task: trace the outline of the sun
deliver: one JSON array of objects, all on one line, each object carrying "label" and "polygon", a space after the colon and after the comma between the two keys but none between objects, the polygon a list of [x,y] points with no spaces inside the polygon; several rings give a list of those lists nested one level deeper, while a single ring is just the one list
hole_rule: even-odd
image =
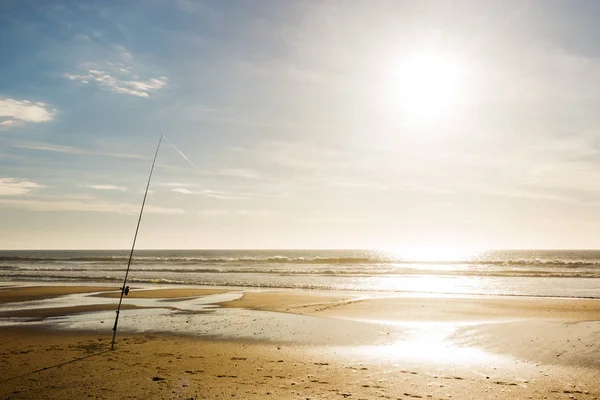
[{"label": "sun", "polygon": [[424,50],[407,54],[390,63],[385,83],[386,101],[396,112],[400,112],[404,118],[419,120],[437,120],[441,118],[452,116],[465,97],[465,65],[457,56],[444,51],[436,50]]}]

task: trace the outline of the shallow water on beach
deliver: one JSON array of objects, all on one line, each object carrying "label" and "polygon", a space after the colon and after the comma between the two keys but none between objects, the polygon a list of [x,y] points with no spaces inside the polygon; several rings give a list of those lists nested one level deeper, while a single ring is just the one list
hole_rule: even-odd
[{"label": "shallow water on beach", "polygon": [[[462,346],[453,336],[461,327],[483,325],[494,321],[418,322],[328,317],[238,308],[220,308],[218,304],[242,298],[243,292],[233,291],[225,293],[187,298],[127,298],[127,304],[145,308],[121,310],[122,316],[119,323],[119,333],[163,333],[231,340],[255,341],[282,344],[293,344],[363,358],[367,357],[392,360],[401,356],[404,362],[432,362],[449,365],[492,365],[509,364],[513,362],[512,357],[489,353],[476,346]],[[12,326],[45,327],[57,330],[105,332],[108,337],[111,333],[116,313],[112,310],[95,312],[69,314],[47,318],[19,317],[0,318],[0,326],[8,327]],[[74,305],[83,306],[95,304],[115,305],[116,298],[99,297],[97,293],[72,294],[40,300],[0,304],[0,311],[55,309]]]}]

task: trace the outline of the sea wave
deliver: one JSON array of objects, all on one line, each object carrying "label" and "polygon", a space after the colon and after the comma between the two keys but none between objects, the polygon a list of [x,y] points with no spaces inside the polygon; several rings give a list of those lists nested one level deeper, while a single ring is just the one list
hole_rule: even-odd
[{"label": "sea wave", "polygon": [[[138,268],[134,266],[132,272],[139,274],[163,275],[167,274],[197,276],[205,274],[243,275],[243,274],[289,276],[302,276],[325,277],[329,276],[348,277],[368,277],[436,275],[437,276],[496,277],[535,277],[558,278],[600,278],[600,269],[497,269],[482,268],[478,269],[444,270],[437,269],[381,268],[302,269],[262,268]],[[75,273],[82,279],[87,276],[97,276],[103,273],[123,274],[127,268],[58,268],[20,267],[4,268],[0,267],[0,277],[37,276],[49,276],[53,275],[68,277]]]},{"label": "sea wave", "polygon": [[[289,256],[245,257],[175,256],[135,256],[133,260],[135,264],[195,265],[207,265],[280,264],[327,265],[427,265],[454,266],[530,266],[571,268],[594,267],[600,267],[600,259],[588,260],[558,259],[485,259],[431,260],[414,259],[383,256],[332,257],[318,256],[313,257],[305,256],[295,257]],[[16,256],[0,256],[0,270],[14,268],[16,264],[30,265],[39,264],[77,264],[81,265],[90,264],[127,264],[129,256],[114,256],[68,257],[38,257]]]}]

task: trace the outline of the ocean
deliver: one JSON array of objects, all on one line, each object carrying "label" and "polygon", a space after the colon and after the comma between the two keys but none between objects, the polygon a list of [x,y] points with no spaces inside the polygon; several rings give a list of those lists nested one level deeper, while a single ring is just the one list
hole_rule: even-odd
[{"label": "ocean", "polygon": [[[135,252],[128,280],[129,284],[193,285],[369,291],[383,291],[451,294],[477,294],[590,298],[600,298],[600,251],[488,251],[466,254],[403,254],[399,252],[360,250],[140,250]],[[129,254],[129,250],[111,250],[0,251],[0,282],[66,282],[73,283],[113,282],[119,286],[123,280]]]}]

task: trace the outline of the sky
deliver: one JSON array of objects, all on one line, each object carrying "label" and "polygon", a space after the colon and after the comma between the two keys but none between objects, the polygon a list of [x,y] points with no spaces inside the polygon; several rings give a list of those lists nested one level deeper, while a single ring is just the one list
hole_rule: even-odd
[{"label": "sky", "polygon": [[138,248],[441,248],[600,248],[600,55],[600,2],[564,0],[512,1],[325,1],[243,0],[47,1],[5,0],[0,3],[0,249],[118,249],[130,247],[152,160],[160,135],[166,135],[160,147],[137,243]]}]

